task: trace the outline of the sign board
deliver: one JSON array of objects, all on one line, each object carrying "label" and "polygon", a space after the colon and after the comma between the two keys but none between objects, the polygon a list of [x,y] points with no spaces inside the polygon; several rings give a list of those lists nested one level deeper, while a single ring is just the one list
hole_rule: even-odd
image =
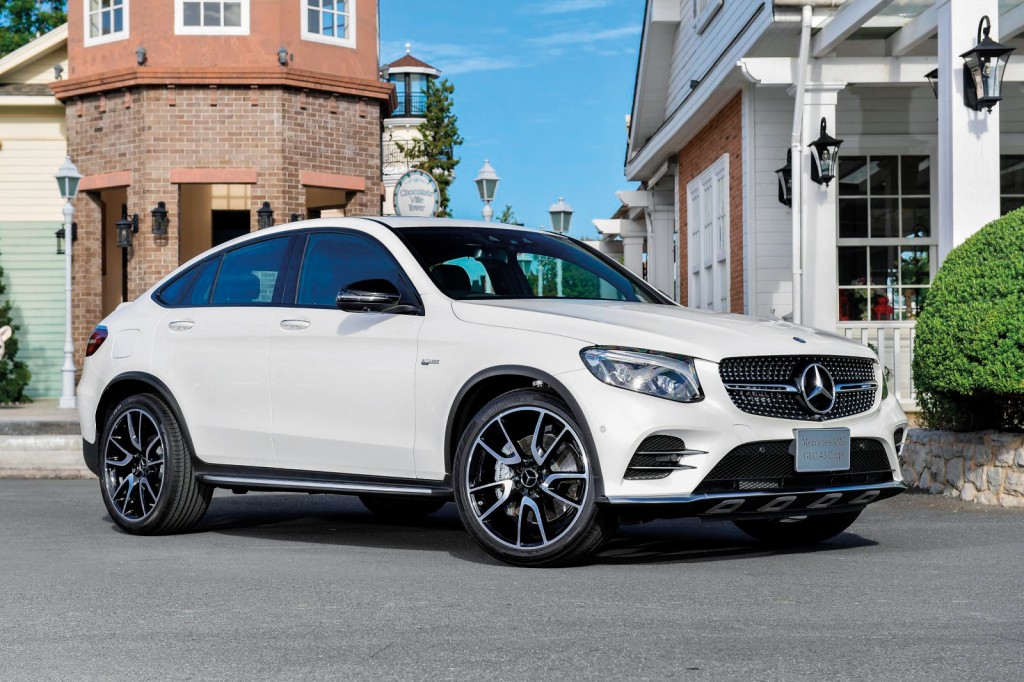
[{"label": "sign board", "polygon": [[440,196],[438,186],[434,178],[430,174],[421,170],[413,169],[401,176],[394,189],[394,207],[396,215],[401,216],[424,217],[434,217],[439,207]]}]

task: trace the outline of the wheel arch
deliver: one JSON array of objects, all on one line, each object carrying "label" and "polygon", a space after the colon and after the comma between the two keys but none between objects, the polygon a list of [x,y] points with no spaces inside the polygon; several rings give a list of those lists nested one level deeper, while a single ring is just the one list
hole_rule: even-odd
[{"label": "wheel arch", "polygon": [[195,452],[187,423],[184,418],[180,406],[168,386],[158,378],[145,372],[133,371],[120,374],[107,384],[98,402],[94,416],[97,436],[96,451],[96,463],[86,462],[94,473],[99,474],[99,458],[102,444],[100,442],[109,415],[120,402],[129,396],[144,393],[157,395],[169,406],[179,426],[194,460]]},{"label": "wheel arch", "polygon": [[[569,390],[552,375],[533,367],[514,365],[504,365],[485,369],[472,376],[457,393],[448,417],[445,434],[445,473],[451,475],[454,457],[461,437],[469,423],[482,407],[498,396],[513,390],[524,388],[534,388],[547,391],[561,400],[581,426],[587,450],[593,454],[592,461],[595,489],[599,500],[604,493],[600,461],[592,432],[581,407]],[[538,387],[534,382],[541,382],[544,386]]]}]

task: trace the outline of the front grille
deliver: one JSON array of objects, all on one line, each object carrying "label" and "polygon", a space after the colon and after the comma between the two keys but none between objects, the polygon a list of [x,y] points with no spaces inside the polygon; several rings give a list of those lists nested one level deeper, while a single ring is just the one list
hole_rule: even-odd
[{"label": "front grille", "polygon": [[624,476],[625,480],[653,480],[665,478],[674,471],[693,467],[679,464],[680,460],[688,454],[684,441],[676,437],[664,435],[653,435],[644,439],[631,459]]},{"label": "front grille", "polygon": [[798,473],[795,469],[795,456],[789,452],[793,440],[752,442],[744,444],[734,449],[721,460],[695,489],[694,493],[708,493],[765,490],[791,490],[849,485],[870,484],[893,481],[892,470],[882,442],[874,439],[856,438],[851,440],[851,465],[849,471],[833,472]]},{"label": "front grille", "polygon": [[837,384],[875,381],[875,360],[836,356],[756,356],[723,359],[719,366],[721,378],[735,406],[746,413],[782,419],[823,421],[845,417],[865,412],[873,406],[877,389],[837,393],[834,407],[828,414],[818,415],[807,407],[798,393],[778,391],[763,391],[727,387],[736,384],[764,384],[796,387],[801,373],[810,363],[818,363],[824,366]]}]

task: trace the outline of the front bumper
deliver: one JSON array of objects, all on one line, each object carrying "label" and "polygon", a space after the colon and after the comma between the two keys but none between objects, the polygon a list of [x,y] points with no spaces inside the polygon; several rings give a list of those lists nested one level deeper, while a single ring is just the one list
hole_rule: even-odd
[{"label": "front bumper", "polygon": [[[829,492],[866,485],[863,491],[880,490],[873,502],[903,491],[901,468],[893,436],[895,430],[908,422],[895,398],[878,399],[867,412],[826,422],[798,421],[747,414],[736,407],[718,378],[718,364],[697,359],[697,371],[706,397],[697,403],[678,403],[608,386],[597,380],[585,368],[561,374],[556,377],[576,399],[593,439],[602,478],[602,501],[618,504],[682,505],[691,511],[684,515],[703,515],[715,504],[705,505],[703,501],[741,498],[764,499],[761,506],[781,497],[807,495],[822,491]],[[741,445],[766,441],[791,441],[797,428],[816,428],[849,428],[851,438],[876,440],[882,444],[893,476],[886,481],[860,480],[825,488],[814,483],[805,486],[795,481],[782,490],[723,493],[694,494],[696,490],[720,460]],[[699,451],[681,460],[688,468],[674,471],[665,478],[649,480],[625,479],[626,468],[642,442],[651,435],[668,435],[682,440],[687,450]],[[751,502],[734,511],[756,512]],[[887,482],[890,487],[878,488]]]}]

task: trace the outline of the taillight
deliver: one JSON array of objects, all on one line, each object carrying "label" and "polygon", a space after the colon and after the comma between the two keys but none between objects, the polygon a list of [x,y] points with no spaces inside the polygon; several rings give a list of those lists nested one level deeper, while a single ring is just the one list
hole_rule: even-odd
[{"label": "taillight", "polygon": [[96,327],[89,338],[86,350],[86,357],[92,356],[100,347],[108,337],[108,329],[104,326],[101,325]]}]

